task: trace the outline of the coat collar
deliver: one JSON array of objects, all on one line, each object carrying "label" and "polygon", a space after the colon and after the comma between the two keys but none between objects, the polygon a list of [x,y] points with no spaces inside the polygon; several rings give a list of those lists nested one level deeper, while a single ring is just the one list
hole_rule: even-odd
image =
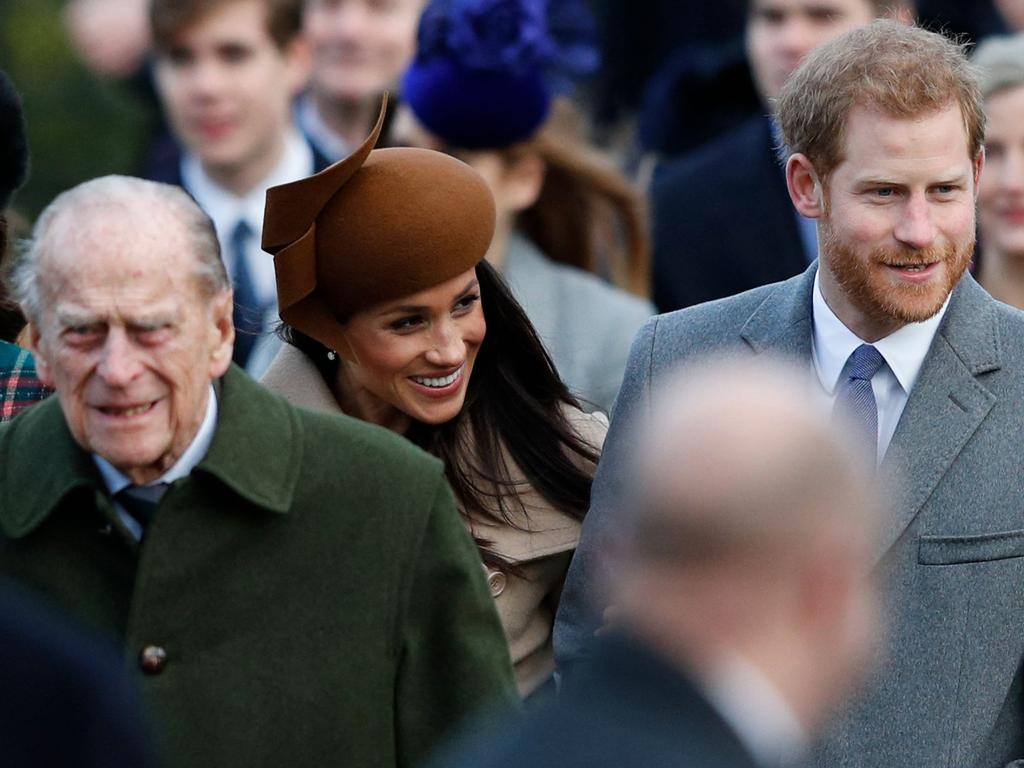
[{"label": "coat collar", "polygon": [[[252,504],[270,512],[284,514],[290,509],[302,462],[301,428],[296,412],[285,403],[256,384],[233,364],[218,386],[219,420],[209,452],[192,472],[210,475]],[[56,396],[31,409],[0,432],[0,528],[7,537],[23,537],[40,525],[67,496],[80,488],[103,489],[102,481],[89,454],[78,446],[68,428]],[[47,482],[37,482],[40,466],[46,466]]]},{"label": "coat collar", "polygon": [[292,344],[284,343],[280,348],[261,380],[262,384],[271,391],[279,395],[293,405],[317,411],[331,413],[343,413],[337,400],[313,362],[306,354]]},{"label": "coat collar", "polygon": [[763,352],[809,360],[811,353],[812,323],[812,292],[817,266],[816,261],[802,273],[776,285],[745,323],[739,334],[758,354]]}]

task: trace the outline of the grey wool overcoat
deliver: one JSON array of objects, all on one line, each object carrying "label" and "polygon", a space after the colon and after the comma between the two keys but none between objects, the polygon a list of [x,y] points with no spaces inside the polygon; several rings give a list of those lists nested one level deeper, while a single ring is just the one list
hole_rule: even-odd
[{"label": "grey wool overcoat", "polygon": [[292,407],[232,366],[219,387],[219,423],[209,452],[189,476],[171,484],[139,549],[130,545],[92,460],[71,438],[56,397],[0,429],[0,572],[36,589],[73,615],[123,641],[126,661],[136,672],[170,766],[414,766],[453,725],[478,706],[515,698],[508,652],[474,547],[457,512],[439,462],[388,431],[342,416],[316,414]]},{"label": "grey wool overcoat", "polygon": [[[890,505],[877,553],[878,572],[888,586],[888,656],[860,698],[849,705],[811,764],[823,768],[1024,768],[1024,391],[1024,313],[995,301],[967,274],[956,287],[884,459],[882,471],[902,479]],[[653,318],[636,338],[595,481],[592,504],[567,581],[555,628],[556,660],[567,677],[597,625],[602,600],[595,587],[604,566],[600,541],[614,528],[628,459],[630,426],[646,408],[651,388],[680,364],[717,351],[788,356],[810,366],[814,264],[802,275],[725,299]]]}]

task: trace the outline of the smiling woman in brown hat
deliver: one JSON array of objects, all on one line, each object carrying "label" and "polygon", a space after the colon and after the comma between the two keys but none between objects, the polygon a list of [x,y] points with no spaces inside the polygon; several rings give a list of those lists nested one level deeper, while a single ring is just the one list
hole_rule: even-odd
[{"label": "smiling woman in brown hat", "polygon": [[342,412],[398,431],[445,462],[447,476],[478,545],[509,641],[521,694],[532,694],[548,681],[554,669],[550,634],[558,595],[588,507],[592,475],[606,426],[603,417],[585,415],[560,379],[533,328],[496,273],[484,260],[496,224],[494,202],[486,183],[468,165],[439,152],[407,148],[374,150],[381,123],[356,153],[315,176],[268,191],[263,247],[274,255],[285,346],[267,373],[263,383],[298,405]]}]

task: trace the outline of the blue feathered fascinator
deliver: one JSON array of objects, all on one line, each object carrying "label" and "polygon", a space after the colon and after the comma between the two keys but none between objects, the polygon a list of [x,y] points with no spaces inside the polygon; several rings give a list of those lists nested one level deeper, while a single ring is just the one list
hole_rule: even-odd
[{"label": "blue feathered fascinator", "polygon": [[547,118],[553,96],[569,91],[575,78],[595,71],[599,61],[594,20],[583,0],[432,0],[425,9],[419,23],[417,56],[403,78],[402,95],[421,123],[430,131],[451,145],[469,149],[499,149],[531,137]]}]

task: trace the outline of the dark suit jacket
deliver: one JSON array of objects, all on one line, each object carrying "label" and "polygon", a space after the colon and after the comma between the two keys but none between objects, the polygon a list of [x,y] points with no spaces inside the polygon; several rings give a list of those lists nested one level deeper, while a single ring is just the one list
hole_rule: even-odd
[{"label": "dark suit jacket", "polygon": [[754,768],[754,759],[695,686],[674,667],[635,641],[617,637],[602,639],[578,684],[564,694],[558,702],[533,710],[523,721],[485,729],[473,728],[473,734],[431,763],[431,768]]},{"label": "dark suit jacket", "polygon": [[653,225],[653,299],[659,310],[665,312],[732,295],[794,276],[807,268],[807,260],[784,175],[773,148],[770,124],[765,116],[756,116],[731,132],[691,154],[667,164],[657,171],[651,190]]},{"label": "dark suit jacket", "polygon": [[0,761],[7,768],[35,768],[39,766],[59,766],[63,768],[141,768],[154,764],[141,722],[139,703],[120,665],[114,646],[108,646],[5,585],[0,585]]},{"label": "dark suit jacket", "polygon": [[[885,662],[861,698],[849,702],[841,720],[825,738],[813,765],[822,768],[981,768],[1024,767],[1024,432],[1024,313],[992,299],[968,274],[956,286],[884,458],[882,470],[898,478],[877,548],[878,574],[888,588]],[[624,512],[622,493],[631,447],[630,428],[646,412],[652,389],[681,364],[715,353],[785,356],[807,366],[811,356],[813,267],[788,281],[652,319],[636,337],[593,487],[592,503],[566,583],[555,626],[556,660],[564,671],[579,657],[600,621],[601,596],[595,589],[607,576],[602,544]]]}]

